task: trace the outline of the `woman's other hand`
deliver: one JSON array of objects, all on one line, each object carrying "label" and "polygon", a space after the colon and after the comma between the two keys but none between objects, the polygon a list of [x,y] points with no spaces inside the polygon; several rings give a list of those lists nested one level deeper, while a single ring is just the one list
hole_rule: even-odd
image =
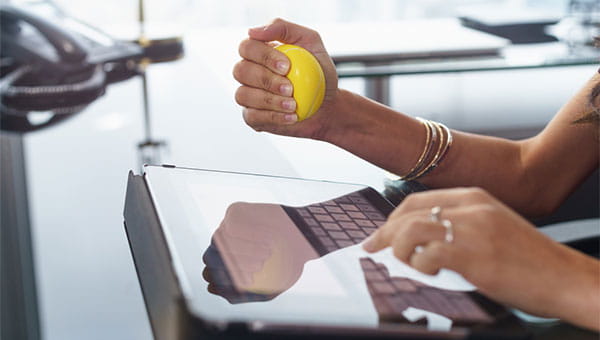
[{"label": "woman's other hand", "polygon": [[[390,246],[398,259],[427,274],[435,274],[442,268],[448,268],[461,274],[484,294],[500,302],[536,315],[561,318],[588,328],[600,329],[600,266],[597,260],[555,242],[538,231],[527,221],[483,190],[461,188],[412,194],[391,214],[387,222],[365,242],[364,247],[367,251],[374,252]],[[442,225],[444,220],[450,221],[451,227]],[[441,208],[437,214],[431,209],[436,206]]]},{"label": "woman's other hand", "polygon": [[[243,116],[246,123],[255,130],[285,135],[318,139],[324,134],[331,116],[338,89],[338,82],[335,67],[324,46],[318,33],[308,28],[279,19],[275,19],[272,23],[262,27],[249,29],[249,38],[241,42],[239,46],[239,53],[243,59],[234,66],[233,72],[234,78],[242,84],[235,94],[235,98],[238,104],[244,107]],[[292,96],[293,90],[291,82],[285,77],[290,67],[290,61],[283,53],[274,49],[274,42],[298,45],[306,49],[316,57],[325,74],[326,86],[325,98],[321,107],[312,117],[301,122],[297,122],[296,104]]]}]

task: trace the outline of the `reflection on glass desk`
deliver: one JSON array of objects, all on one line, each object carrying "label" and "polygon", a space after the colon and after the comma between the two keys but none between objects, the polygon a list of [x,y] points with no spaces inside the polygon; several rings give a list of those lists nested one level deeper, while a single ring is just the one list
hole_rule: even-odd
[{"label": "reflection on glass desk", "polygon": [[385,104],[389,104],[389,84],[391,76],[422,74],[512,70],[599,64],[600,49],[589,46],[583,46],[575,50],[570,49],[567,45],[560,42],[520,45],[510,45],[501,49],[497,55],[472,55],[398,59],[390,60],[386,56],[378,61],[376,53],[367,60],[359,57],[350,59],[346,57],[342,58],[333,57],[340,78],[366,77],[366,92],[369,97]]}]

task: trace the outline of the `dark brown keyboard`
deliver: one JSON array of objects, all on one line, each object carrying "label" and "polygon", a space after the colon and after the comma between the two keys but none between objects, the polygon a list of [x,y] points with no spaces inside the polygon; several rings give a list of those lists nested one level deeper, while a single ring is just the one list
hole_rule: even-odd
[{"label": "dark brown keyboard", "polygon": [[377,263],[369,258],[361,258],[360,262],[368,289],[381,321],[393,321],[408,322],[402,315],[403,311],[410,307],[416,308],[442,315],[452,320],[454,324],[493,323],[493,318],[473,300],[467,292],[450,291],[429,286],[411,279],[399,277],[390,277],[387,269],[384,264]]},{"label": "dark brown keyboard", "polygon": [[284,209],[296,224],[300,230],[321,256],[339,249],[360,243],[380,226],[385,223],[386,216],[381,212],[365,197],[359,192],[355,192],[332,200],[303,207],[290,207],[284,206]]}]

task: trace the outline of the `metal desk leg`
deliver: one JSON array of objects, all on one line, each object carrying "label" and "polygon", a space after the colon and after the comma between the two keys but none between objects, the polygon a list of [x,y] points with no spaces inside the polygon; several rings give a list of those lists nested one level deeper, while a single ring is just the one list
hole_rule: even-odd
[{"label": "metal desk leg", "polygon": [[23,152],[23,139],[21,135],[17,134],[0,133],[0,262],[0,291],[1,295],[0,324],[0,339],[13,339],[36,340],[40,339],[39,319],[30,224],[27,193],[25,163]]},{"label": "metal desk leg", "polygon": [[372,77],[366,78],[365,83],[365,92],[367,97],[385,105],[390,105],[390,76],[379,76],[377,77]]}]

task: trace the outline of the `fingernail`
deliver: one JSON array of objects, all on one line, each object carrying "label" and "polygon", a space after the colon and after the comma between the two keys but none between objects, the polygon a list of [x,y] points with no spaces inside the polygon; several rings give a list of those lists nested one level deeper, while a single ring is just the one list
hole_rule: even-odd
[{"label": "fingernail", "polygon": [[298,121],[298,116],[295,114],[285,114],[284,117],[285,122],[289,124],[292,124]]},{"label": "fingernail", "polygon": [[283,108],[290,111],[294,111],[296,107],[296,102],[293,100],[284,100],[281,105],[282,105]]},{"label": "fingernail", "polygon": [[289,63],[285,61],[278,61],[276,65],[277,70],[283,74],[287,74],[289,67]]},{"label": "fingernail", "polygon": [[287,84],[284,84],[280,86],[280,93],[285,96],[291,96],[292,94],[292,90],[293,90],[291,85]]}]

